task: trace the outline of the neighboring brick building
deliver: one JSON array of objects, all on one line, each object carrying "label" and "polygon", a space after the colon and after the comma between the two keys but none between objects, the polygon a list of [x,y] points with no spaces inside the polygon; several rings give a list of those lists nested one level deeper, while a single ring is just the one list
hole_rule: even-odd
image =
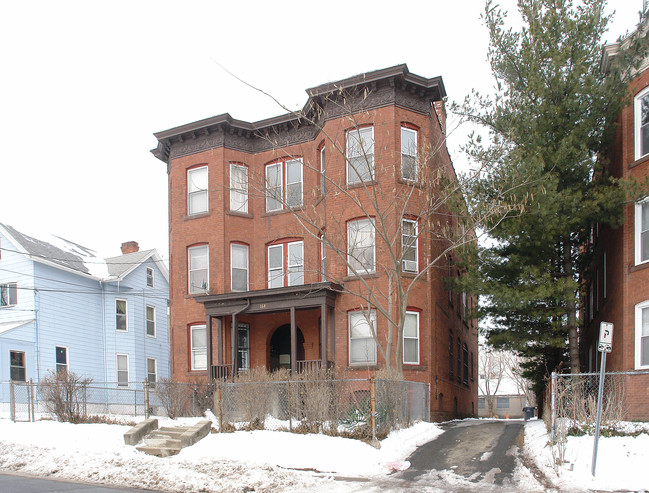
[{"label": "neighboring brick building", "polygon": [[[434,201],[430,184],[440,171],[452,182],[456,179],[445,144],[444,86],[440,77],[428,79],[410,73],[404,64],[309,89],[309,98],[301,114],[288,114],[254,123],[239,121],[225,114],[157,133],[158,146],[152,153],[167,164],[169,184],[172,374],[178,380],[204,379],[209,373],[214,378],[232,375],[232,361],[236,361],[235,372],[259,366],[269,369],[289,368],[293,371],[333,363],[353,376],[366,376],[385,362],[370,333],[373,323],[382,342],[387,336],[387,320],[376,306],[349,292],[357,290],[387,296],[390,249],[380,239],[384,231],[393,234],[399,270],[403,269],[404,289],[412,283],[405,320],[403,363],[405,378],[431,384],[431,413],[435,418],[477,413],[477,321],[467,318],[474,298],[449,291],[442,278],[458,274],[442,235],[422,234],[435,218],[431,214],[423,219],[417,212]],[[440,231],[462,229],[442,206],[436,215]],[[440,256],[435,268],[426,268],[430,259]],[[404,192],[414,192],[403,202]]]},{"label": "neighboring brick building", "polygon": [[[600,322],[605,321],[614,323],[612,351],[607,358],[606,371],[630,371],[649,370],[649,195],[634,203],[627,203],[624,208],[624,224],[616,229],[606,226],[593,228],[592,239],[595,245],[595,255],[591,270],[591,278],[585,290],[584,311],[586,329],[582,342],[584,365],[588,371],[599,371],[600,354],[597,350]],[[633,77],[628,89],[632,99],[629,105],[624,108],[619,119],[619,125],[608,156],[607,170],[614,176],[625,179],[634,178],[641,181],[649,175],[649,63],[648,59]],[[626,382],[630,419],[647,419],[649,415],[649,375],[635,375]],[[602,58],[602,70],[608,71],[620,48],[620,43],[605,46]]]}]

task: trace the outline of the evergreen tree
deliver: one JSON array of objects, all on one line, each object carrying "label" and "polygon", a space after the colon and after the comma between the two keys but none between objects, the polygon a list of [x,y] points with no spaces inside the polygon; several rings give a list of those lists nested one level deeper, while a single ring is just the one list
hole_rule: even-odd
[{"label": "evergreen tree", "polygon": [[487,333],[490,344],[530,357],[527,376],[536,382],[539,391],[544,377],[562,361],[574,372],[580,372],[579,344],[579,295],[588,262],[588,238],[592,227],[597,224],[618,225],[628,189],[605,173],[602,149],[625,100],[625,73],[645,45],[638,42],[619,60],[620,64],[606,76],[600,70],[602,40],[609,18],[603,13],[607,0],[518,0],[518,7],[523,23],[519,31],[506,27],[506,14],[488,0],[485,8],[484,19],[490,35],[489,58],[497,84],[495,97],[486,97],[475,92],[456,110],[470,121],[485,126],[490,137],[484,142],[476,135],[466,149],[473,159],[490,167],[466,194],[474,205],[493,198],[496,190],[511,190],[502,200],[524,204],[524,209],[518,216],[494,225],[491,234],[495,241],[477,252],[478,268],[470,270],[465,287],[484,296],[484,312],[493,322]]}]

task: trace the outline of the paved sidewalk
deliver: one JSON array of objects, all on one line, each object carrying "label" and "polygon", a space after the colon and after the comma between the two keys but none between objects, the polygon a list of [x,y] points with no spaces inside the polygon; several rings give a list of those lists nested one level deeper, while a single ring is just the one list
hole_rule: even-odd
[{"label": "paved sidewalk", "polygon": [[142,493],[151,493],[152,490],[130,489],[126,489],[116,488],[85,483],[78,483],[33,477],[28,477],[11,474],[0,474],[0,492],[5,493],[54,493],[63,492],[86,493],[115,493],[119,492]]}]

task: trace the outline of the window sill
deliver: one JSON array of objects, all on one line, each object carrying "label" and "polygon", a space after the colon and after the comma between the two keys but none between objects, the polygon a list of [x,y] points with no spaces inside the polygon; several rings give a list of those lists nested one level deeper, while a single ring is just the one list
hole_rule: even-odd
[{"label": "window sill", "polygon": [[252,219],[254,217],[252,214],[248,213],[241,212],[229,210],[225,211],[226,216],[227,215],[238,217],[248,218]]},{"label": "window sill", "polygon": [[649,154],[646,155],[641,157],[636,160],[628,165],[628,169],[632,169],[638,166],[647,162],[649,162]]},{"label": "window sill", "polygon": [[343,278],[342,281],[344,282],[363,279],[375,279],[380,277],[379,274],[375,273],[368,273],[366,274],[361,274],[357,276],[355,275],[349,275]]},{"label": "window sill", "polygon": [[346,370],[350,371],[359,370],[379,370],[379,366],[375,363],[371,364],[351,364],[347,366]]},{"label": "window sill", "polygon": [[427,371],[428,367],[424,365],[419,364],[415,364],[403,363],[403,370],[406,371]]},{"label": "window sill", "polygon": [[414,279],[415,278],[420,274],[419,272],[407,271],[402,271],[401,274],[406,278],[410,278]]},{"label": "window sill", "polygon": [[370,181],[354,183],[347,183],[346,186],[346,190],[350,190],[367,187],[376,185],[377,184],[376,180],[372,180]]},{"label": "window sill", "polygon": [[628,272],[631,273],[647,269],[649,269],[649,261],[645,261],[645,262],[638,264],[629,266]]},{"label": "window sill", "polygon": [[208,291],[197,293],[189,293],[185,295],[185,299],[192,299],[201,296],[210,295],[209,290],[206,290]]},{"label": "window sill", "polygon": [[208,211],[206,212],[189,215],[184,216],[183,220],[185,221],[189,220],[198,219],[210,216],[210,212]]},{"label": "window sill", "polygon": [[262,214],[261,217],[265,217],[279,215],[289,213],[293,213],[304,210],[304,206],[302,204],[302,206],[294,208],[288,208],[275,211],[268,211]]},{"label": "window sill", "polygon": [[423,186],[419,180],[414,180],[406,179],[402,177],[398,177],[397,180],[398,183],[409,186],[413,186],[419,188],[423,188]]}]

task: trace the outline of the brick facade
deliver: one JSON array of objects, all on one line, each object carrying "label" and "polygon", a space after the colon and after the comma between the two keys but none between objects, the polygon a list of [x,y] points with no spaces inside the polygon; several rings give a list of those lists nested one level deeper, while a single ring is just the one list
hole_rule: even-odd
[{"label": "brick facade", "polygon": [[[401,180],[401,127],[417,130],[419,156],[426,156],[426,170],[440,171],[452,181],[455,176],[445,144],[444,88],[441,78],[427,79],[409,73],[404,64],[308,90],[309,98],[304,110],[310,119],[287,115],[252,124],[235,120],[227,114],[157,133],[159,145],[154,154],[168,165],[169,199],[171,342],[173,379],[184,381],[207,378],[207,371],[191,371],[190,326],[206,324],[210,335],[208,365],[232,363],[232,322],[249,326],[249,367],[277,368],[277,342],[272,341],[279,328],[291,326],[291,311],[285,308],[272,311],[254,300],[272,300],[275,292],[290,298],[290,287],[268,289],[268,245],[297,241],[303,242],[304,285],[314,292],[325,291],[336,300],[333,306],[300,305],[295,311],[296,360],[317,361],[323,355],[351,377],[364,377],[386,363],[378,350],[376,365],[355,366],[349,364],[349,314],[366,303],[349,291],[366,291],[364,281],[379,293],[388,293],[388,277],[382,267],[390,254],[384,242],[375,240],[376,273],[357,278],[348,274],[348,267],[331,248],[327,250],[326,283],[322,283],[319,235],[323,232],[345,252],[348,221],[375,216],[370,210],[395,210],[377,219],[386,222],[385,230],[398,231],[403,216],[416,215],[435,194],[424,180],[414,184]],[[477,414],[477,320],[469,320],[466,311],[476,304],[476,300],[448,290],[443,278],[459,273],[444,254],[437,263],[415,282],[408,297],[408,309],[419,314],[419,364],[404,365],[404,378],[431,384],[431,414],[436,418]],[[302,161],[303,204],[298,213],[285,209],[267,213],[265,190],[265,166],[278,160],[298,158]],[[373,128],[375,177],[367,186],[346,184],[345,144],[347,131],[368,126]],[[205,291],[189,294],[188,248],[207,244],[209,252],[209,282]],[[207,212],[188,214],[188,170],[208,167]],[[230,211],[230,167],[232,163],[248,168],[248,209],[246,213]],[[248,246],[248,292],[232,293],[231,244]],[[418,256],[419,267],[439,256],[449,244],[428,234],[419,237]],[[379,313],[375,320],[379,339],[386,339],[388,321]],[[321,191],[320,152],[324,145],[326,168],[325,193]],[[394,206],[405,189],[414,191],[403,211]],[[439,212],[439,228],[458,227],[452,218]],[[321,317],[333,319],[321,333]],[[345,110],[336,93],[345,89]],[[416,275],[404,274],[406,288]],[[307,217],[313,224],[300,224],[298,217]],[[449,338],[453,341],[453,361],[450,361]],[[301,288],[295,294],[296,299],[307,291]]]},{"label": "brick facade", "polygon": [[[649,262],[636,260],[636,230],[641,226],[636,219],[636,203],[630,202],[624,205],[623,223],[619,228],[601,227],[594,230],[595,256],[591,269],[593,280],[585,291],[584,304],[585,330],[582,342],[584,365],[587,371],[598,371],[600,364],[600,354],[597,350],[600,321],[612,322],[614,327],[612,352],[607,356],[606,371],[631,371],[649,369],[649,365],[644,367],[636,365],[636,358],[639,350],[637,332],[641,330],[636,321],[636,305],[649,300]],[[613,176],[624,179],[636,179],[641,181],[649,176],[649,154],[636,159],[636,118],[634,104],[637,95],[649,85],[649,72],[646,68],[635,76],[629,85],[630,103],[621,112],[616,133],[610,148],[607,166]],[[649,375],[634,375],[627,385],[628,405],[628,415],[630,419],[648,419],[647,402],[649,395]]]}]

